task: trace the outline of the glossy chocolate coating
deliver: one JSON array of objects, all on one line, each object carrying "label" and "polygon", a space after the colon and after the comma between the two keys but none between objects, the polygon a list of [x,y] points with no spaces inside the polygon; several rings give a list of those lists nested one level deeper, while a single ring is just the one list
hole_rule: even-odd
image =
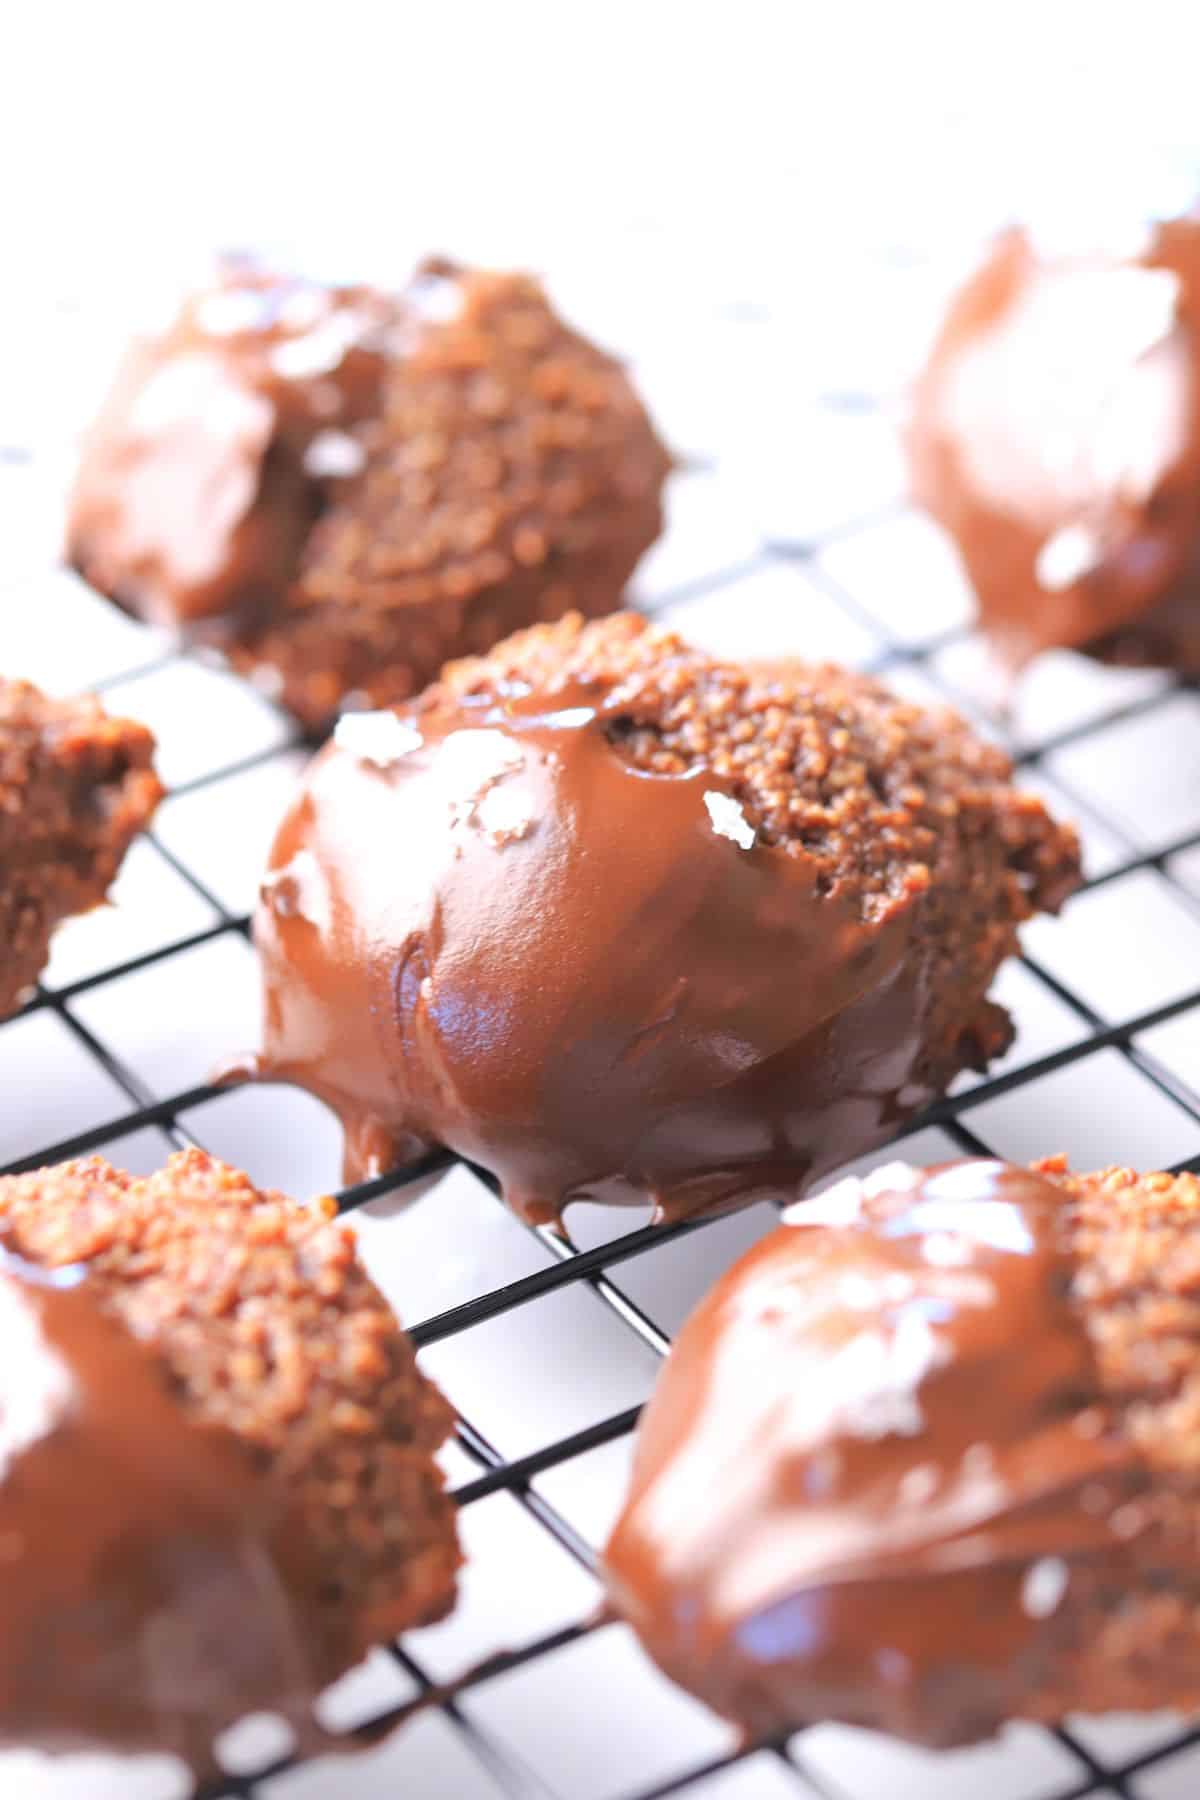
[{"label": "glossy chocolate coating", "polygon": [[813,864],[768,847],[744,848],[717,828],[708,805],[723,787],[709,776],[655,777],[630,768],[605,737],[606,709],[582,688],[495,705],[450,707],[412,718],[382,713],[345,719],[276,836],[256,927],[266,980],[265,1037],[257,1074],[304,1084],[339,1110],[347,1129],[347,1177],[365,1177],[440,1142],[495,1171],[510,1202],[531,1220],[553,1220],[572,1197],[632,1203],[652,1196],[662,1214],[683,1215],[773,1179],[817,1173],[881,1137],[929,1094],[920,1079],[920,967],[906,962],[910,914],[867,925],[852,906],[816,892]]},{"label": "glossy chocolate coating", "polygon": [[[1048,1179],[995,1162],[966,1162],[918,1172],[896,1164],[797,1208],[721,1280],[679,1335],[639,1431],[631,1493],[605,1553],[611,1594],[654,1658],[674,1678],[755,1737],[831,1717],[934,1744],[968,1742],[1062,1697],[1065,1659],[1087,1653],[1084,1606],[1099,1586],[1127,1592],[1135,1553],[1120,1507],[1146,1484],[1139,1455],[1107,1405],[1062,1228],[1067,1196]],[[1088,1706],[1088,1691],[1067,1687],[1062,1706]]]},{"label": "glossy chocolate coating", "polygon": [[0,1399],[0,1742],[64,1751],[95,1746],[176,1753],[201,1776],[212,1770],[212,1738],[236,1720],[259,1709],[281,1712],[311,1736],[308,1714],[320,1681],[309,1660],[304,1620],[293,1608],[319,1591],[324,1573],[306,1557],[304,1538],[289,1519],[285,1489],[263,1481],[246,1450],[227,1432],[191,1420],[170,1390],[160,1365],[124,1328],[101,1311],[86,1284],[66,1289],[6,1256],[0,1258],[0,1331],[4,1392]]},{"label": "glossy chocolate coating", "polygon": [[1000,238],[951,303],[913,397],[907,439],[914,495],[953,536],[978,597],[981,623],[1005,663],[1017,669],[1045,648],[1074,647],[1111,659],[1200,669],[1200,219],[1185,217],[1150,229],[1130,251],[1066,255],[1043,252],[1028,232],[1014,228]]},{"label": "glossy chocolate coating", "polygon": [[827,667],[722,664],[629,613],[586,624],[576,616],[513,636],[484,657],[455,664],[409,708],[345,717],[287,813],[273,846],[256,924],[266,992],[262,1056],[240,1072],[300,1083],[335,1107],[347,1128],[347,1178],[359,1179],[442,1144],[491,1169],[525,1218],[548,1223],[574,1198],[653,1204],[660,1219],[747,1200],[762,1185],[802,1183],[879,1142],[966,1066],[981,1066],[1010,1040],[1009,1020],[985,995],[1032,909],[1057,906],[1078,880],[1078,841],[1010,783],[1011,765],[952,715],[914,709],[868,678]]},{"label": "glossy chocolate coating", "polygon": [[168,333],[133,344],[86,442],[69,508],[68,539],[71,560],[88,580],[129,609],[159,624],[180,625],[218,640],[247,628],[290,582],[311,527],[338,485],[328,446],[342,447],[351,457],[341,474],[357,472],[362,456],[348,432],[378,410],[389,332],[397,327],[397,303],[365,288],[330,288],[232,263],[211,288],[190,298]]}]

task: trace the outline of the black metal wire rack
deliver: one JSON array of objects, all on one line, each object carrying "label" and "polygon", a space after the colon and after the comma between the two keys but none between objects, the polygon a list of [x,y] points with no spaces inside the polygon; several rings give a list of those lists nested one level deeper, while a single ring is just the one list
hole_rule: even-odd
[{"label": "black metal wire rack", "polygon": [[[931,541],[897,496],[847,501],[819,529],[760,524],[731,555],[713,547],[710,513],[728,492],[720,456],[685,473],[667,545],[683,543],[682,578],[661,557],[643,585],[643,603],[703,640],[716,629],[730,649],[755,621],[802,653],[852,647],[855,659],[914,691],[952,700],[1007,743],[1026,773],[1081,822],[1094,857],[1088,886],[1063,923],[1037,927],[1005,991],[1018,1017],[1018,1046],[989,1078],[965,1082],[908,1130],[915,1154],[944,1143],[970,1154],[1032,1155],[1064,1149],[1082,1166],[1113,1160],[1200,1168],[1200,703],[1184,682],[1100,672],[1068,658],[1044,696],[1013,721],[989,717],[971,681],[967,611],[953,593],[927,631],[906,601],[929,597]],[[1092,1795],[1157,1800],[1193,1792],[1200,1775],[1200,1732],[1168,1718],[1134,1726],[1078,1720],[1051,1734],[1024,1729],[997,1749],[933,1759],[822,1726],[765,1746],[738,1748],[658,1684],[649,1720],[633,1723],[628,1688],[607,1689],[608,1663],[584,1651],[625,1630],[597,1616],[595,1519],[573,1503],[591,1468],[630,1438],[644,1394],[592,1418],[555,1403],[548,1432],[514,1436],[473,1411],[461,1347],[493,1361],[483,1327],[519,1315],[532,1320],[548,1393],[560,1382],[558,1333],[579,1327],[550,1308],[556,1296],[591,1294],[587,1319],[637,1342],[643,1390],[690,1292],[669,1299],[673,1248],[706,1237],[708,1275],[733,1256],[728,1233],[765,1224],[700,1223],[658,1230],[590,1219],[574,1235],[544,1230],[502,1267],[505,1278],[406,1323],[460,1412],[453,1478],[464,1517],[501,1494],[554,1549],[559,1576],[499,1570],[514,1594],[526,1579],[582,1597],[573,1615],[532,1633],[494,1632],[489,1658],[455,1666],[425,1652],[424,1635],[381,1649],[395,1697],[349,1719],[362,1737],[415,1695],[454,1687],[430,1709],[442,1733],[434,1755],[411,1725],[359,1760],[302,1767],[276,1754],[212,1792],[248,1800],[402,1793],[433,1800],[501,1794],[516,1800],[657,1800],[693,1792],[724,1800],[790,1793],[829,1800],[959,1794],[971,1788],[997,1800],[1081,1800]],[[0,1034],[0,1045],[34,1016],[51,1017],[103,1079],[104,1100],[80,1127],[43,1142],[36,1116],[9,1121],[7,1169],[24,1169],[95,1149],[120,1154],[139,1132],[222,1151],[205,1128],[221,1092],[199,1082],[163,1094],[160,1074],[114,1036],[90,1002],[132,980],[164,984],[179,958],[248,934],[248,917],[217,890],[202,856],[169,827],[173,807],[219,789],[217,816],[235,814],[245,783],[298,748],[279,725],[258,749],[227,740],[218,715],[200,735],[151,843],[154,854],[202,905],[185,931],[125,939],[116,958],[48,981]],[[129,630],[127,666],[101,669],[114,707],[136,713],[193,662]],[[872,395],[826,394],[812,413],[812,439],[876,445],[884,428]],[[421,1170],[399,1171],[339,1193],[345,1212],[400,1195]],[[0,509],[9,477],[36,478],[36,465],[17,444],[0,455]],[[70,632],[55,614],[63,574],[46,586],[44,630]],[[680,518],[707,520],[690,568]],[[623,1641],[635,1682],[659,1683]],[[405,1217],[371,1227],[388,1231],[404,1256]],[[487,1177],[460,1170],[484,1205]],[[9,1085],[9,1104],[21,1115],[20,1089]],[[188,1018],[162,1028],[185,1037]]]}]

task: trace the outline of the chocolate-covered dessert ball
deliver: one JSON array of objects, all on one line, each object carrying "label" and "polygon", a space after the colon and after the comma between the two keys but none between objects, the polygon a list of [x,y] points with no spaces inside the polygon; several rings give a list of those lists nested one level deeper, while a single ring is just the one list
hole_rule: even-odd
[{"label": "chocolate-covered dessert ball", "polygon": [[1200,221],[1199,216],[1156,225],[1123,252],[1054,254],[1019,227],[1002,234],[953,300],[913,394],[907,445],[915,496],[950,533],[977,594],[981,624],[1005,664],[1017,670],[1041,650],[1069,646],[1109,660],[1200,670]]},{"label": "chocolate-covered dessert ball", "polygon": [[213,1737],[254,1711],[282,1712],[311,1741],[311,1703],[321,1688],[394,1632],[441,1617],[451,1606],[459,1557],[452,1506],[433,1457],[452,1424],[448,1405],[417,1369],[410,1344],[357,1262],[351,1235],[324,1211],[256,1190],[245,1176],[192,1150],[144,1180],[115,1171],[97,1157],[0,1182],[0,1453],[0,1542],[4,1547],[4,1604],[0,1612],[0,1740],[58,1750],[89,1747],[174,1751],[202,1774],[211,1767]]},{"label": "chocolate-covered dessert ball", "polygon": [[234,665],[257,676],[312,729],[324,727],[345,697],[386,704],[415,694],[451,656],[483,651],[517,627],[575,610],[591,615],[612,611],[637,560],[659,534],[667,456],[622,366],[558,320],[535,280],[432,262],[394,299],[363,289],[328,289],[235,268],[216,289],[190,301],[171,332],[133,351],[87,444],[71,506],[71,558],[88,579],[132,611],[185,626],[221,644]]},{"label": "chocolate-covered dessert ball", "polygon": [[832,1718],[935,1745],[969,1743],[1014,1717],[1053,1722],[1066,1713],[1200,1705],[1200,1182],[1121,1170],[1072,1178],[1058,1160],[1029,1171],[983,1160],[918,1171],[896,1163],[794,1209],[704,1299],[676,1341],[639,1431],[630,1496],[605,1552],[611,1597],[664,1671],[754,1737]]},{"label": "chocolate-covered dessert ball", "polygon": [[133,343],[84,445],[69,510],[68,547],[71,560],[88,581],[130,611],[160,624],[203,630],[218,640],[238,634],[287,591],[316,518],[331,502],[339,477],[360,465],[362,450],[350,433],[377,412],[398,313],[395,301],[363,287],[329,288],[233,262],[220,270],[211,287],[190,297],[166,332]]},{"label": "chocolate-covered dessert ball", "polygon": [[1009,1020],[985,995],[1021,921],[1036,907],[1056,907],[1079,879],[1077,838],[1010,785],[1011,764],[952,714],[903,704],[875,681],[831,668],[718,663],[632,614],[584,625],[577,617],[518,635],[482,659],[460,662],[410,707],[344,717],[284,820],[272,849],[255,927],[265,975],[264,1047],[254,1072],[307,1086],[346,1122],[348,1178],[367,1176],[442,1144],[495,1172],[510,1203],[530,1221],[553,1221],[571,1199],[653,1203],[660,1219],[746,1199],[757,1185],[807,1181],[883,1140],[966,1066],[981,1066],[1010,1040]]},{"label": "chocolate-covered dessert ball", "polygon": [[52,932],[63,920],[101,904],[133,838],[146,825],[163,791],[152,767],[154,740],[144,725],[107,715],[95,698],[50,700],[27,682],[0,680],[0,1017],[12,1011],[31,988],[48,957]]}]

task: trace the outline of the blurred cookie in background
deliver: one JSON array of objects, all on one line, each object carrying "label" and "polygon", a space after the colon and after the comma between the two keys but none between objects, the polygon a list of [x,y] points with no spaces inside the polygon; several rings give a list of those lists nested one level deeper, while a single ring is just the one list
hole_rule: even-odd
[{"label": "blurred cookie in background", "polygon": [[430,261],[396,297],[362,287],[330,288],[234,263],[208,291],[191,296],[168,332],[131,348],[86,443],[69,505],[68,554],[87,580],[128,610],[217,645],[313,731],[326,727],[342,704],[388,704],[416,693],[450,656],[483,652],[513,629],[575,610],[591,616],[615,609],[634,566],[662,529],[661,493],[671,462],[622,366],[559,320],[536,280]]},{"label": "blurred cookie in background", "polygon": [[906,435],[913,494],[954,539],[977,597],[981,627],[1011,674],[1047,648],[1075,648],[1109,662],[1200,670],[1200,215],[1139,227],[1099,250],[1047,241],[1028,225],[1002,232],[951,302],[912,395]]}]

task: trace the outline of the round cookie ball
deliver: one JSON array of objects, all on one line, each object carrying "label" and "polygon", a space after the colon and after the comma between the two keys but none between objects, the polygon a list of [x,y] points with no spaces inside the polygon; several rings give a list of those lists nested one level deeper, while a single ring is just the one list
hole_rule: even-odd
[{"label": "round cookie ball", "polygon": [[967,1066],[980,1067],[1010,1041],[1009,1020],[985,995],[1022,918],[1061,901],[1079,878],[1077,838],[1010,785],[1011,764],[952,714],[904,704],[875,681],[831,668],[718,663],[632,614],[584,625],[577,617],[517,635],[484,658],[456,664],[409,708],[344,717],[277,832],[255,926],[265,980],[264,1044],[254,1072],[309,1087],[342,1115],[351,1180],[443,1144],[495,1173],[509,1202],[530,1221],[553,1221],[571,1199],[653,1204],[660,1219],[730,1204],[771,1183],[803,1184],[883,1140]]},{"label": "round cookie ball", "polygon": [[314,522],[333,501],[341,478],[362,466],[362,451],[351,431],[377,413],[398,315],[396,300],[363,287],[329,287],[234,261],[221,267],[210,286],[188,297],[167,329],[131,345],[85,443],[69,503],[67,546],[69,558],[85,579],[129,612],[225,646],[236,642],[284,597]]},{"label": "round cookie ball", "polygon": [[798,1206],[720,1280],[678,1335],[639,1429],[630,1494],[604,1554],[611,1598],[666,1673],[756,1739],[833,1718],[937,1746],[972,1743],[1015,1717],[1054,1723],[1072,1712],[1194,1710],[1200,1699],[1199,1432],[1200,1362],[1195,1270],[1200,1249],[1200,1185],[1194,1176],[1067,1175],[1059,1159],[1031,1170],[971,1161],[920,1171],[895,1163]]},{"label": "round cookie ball", "polygon": [[912,397],[907,444],[914,496],[950,533],[978,598],[980,622],[1003,664],[1016,671],[1044,649],[1071,647],[1110,661],[1200,670],[1200,218],[1185,217],[1149,228],[1128,248],[1086,253],[1046,250],[1022,227],[1003,233],[951,302]]},{"label": "round cookie ball", "polygon": [[86,445],[71,505],[68,539],[72,561],[88,579],[127,608],[210,640],[315,732],[326,729],[344,700],[388,704],[418,692],[450,657],[482,652],[516,628],[576,610],[594,616],[615,609],[634,566],[662,529],[661,494],[671,463],[624,368],[557,317],[539,283],[524,275],[475,271],[433,260],[395,297],[360,288],[330,289],[234,267],[215,290],[193,297],[170,332],[133,350]]},{"label": "round cookie ball", "polygon": [[193,1150],[146,1178],[132,1178],[96,1157],[0,1181],[0,1326],[6,1350],[0,1397],[0,1541],[21,1551],[5,1558],[5,1603],[0,1619],[0,1741],[44,1747],[174,1751],[204,1777],[213,1771],[213,1738],[251,1711],[279,1712],[310,1747],[320,1742],[311,1707],[321,1689],[397,1632],[441,1618],[453,1603],[459,1556],[454,1510],[434,1455],[453,1426],[450,1407],[417,1367],[412,1346],[357,1261],[352,1233],[331,1220],[332,1203],[306,1208]]}]

